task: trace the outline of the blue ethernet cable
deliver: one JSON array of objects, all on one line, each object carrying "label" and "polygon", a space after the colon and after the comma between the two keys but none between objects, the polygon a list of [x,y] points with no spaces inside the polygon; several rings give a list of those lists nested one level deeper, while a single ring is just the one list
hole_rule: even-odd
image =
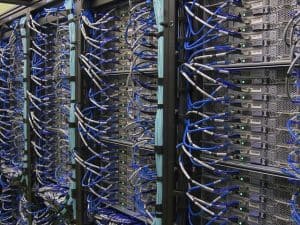
[{"label": "blue ethernet cable", "polygon": [[[240,87],[226,80],[231,74],[230,70],[219,67],[214,67],[215,64],[221,65],[226,63],[226,57],[231,54],[235,54],[240,52],[239,46],[219,45],[214,44],[217,40],[226,37],[242,38],[241,34],[233,30],[228,30],[225,25],[227,21],[233,21],[242,22],[240,16],[226,13],[227,6],[236,7],[240,7],[241,1],[221,1],[213,10],[202,5],[201,1],[194,0],[192,1],[184,1],[183,8],[185,13],[186,21],[184,48],[186,53],[185,61],[180,68],[180,74],[186,82],[186,86],[188,91],[185,120],[185,128],[182,139],[182,143],[178,145],[179,156],[178,160],[181,171],[188,182],[188,188],[186,194],[189,202],[188,215],[188,225],[196,224],[201,217],[206,225],[215,224],[230,224],[233,222],[238,222],[241,218],[229,215],[231,208],[239,205],[239,202],[235,200],[230,201],[226,198],[233,193],[239,190],[239,186],[227,184],[233,175],[238,174],[238,170],[228,169],[218,166],[220,162],[232,159],[240,152],[232,146],[235,139],[239,139],[240,135],[232,131],[226,124],[234,119],[233,113],[228,111],[227,107],[235,102],[232,97],[225,94],[228,89],[237,92],[243,91]],[[199,11],[208,14],[206,20],[196,15]],[[211,180],[198,176],[202,172],[211,175]],[[217,106],[221,109],[219,110],[210,110]],[[193,171],[189,168],[195,168]],[[201,141],[198,139],[202,137]]]}]

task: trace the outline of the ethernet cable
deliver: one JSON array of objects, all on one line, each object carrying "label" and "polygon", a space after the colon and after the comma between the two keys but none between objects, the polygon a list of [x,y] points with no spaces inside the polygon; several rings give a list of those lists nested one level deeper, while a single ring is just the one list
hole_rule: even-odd
[{"label": "ethernet cable", "polygon": [[153,209],[155,204],[155,193],[154,182],[156,179],[156,173],[154,167],[154,159],[152,165],[147,158],[154,158],[154,152],[143,150],[140,147],[154,145],[154,124],[157,106],[156,101],[157,78],[153,72],[157,67],[157,29],[152,1],[143,1],[139,3],[134,3],[130,1],[128,5],[131,5],[129,22],[126,28],[125,39],[132,52],[130,72],[127,79],[128,96],[129,96],[128,110],[129,118],[133,121],[128,123],[125,129],[129,131],[130,135],[130,140],[134,143],[133,147],[132,160],[133,173],[129,179],[135,189],[135,204],[138,211],[142,215],[152,220],[154,219],[154,213]]},{"label": "ethernet cable", "polygon": [[[116,107],[114,102],[119,99],[118,87],[114,82],[118,75],[108,74],[114,70],[114,64],[120,60],[112,55],[120,51],[116,43],[120,41],[120,36],[116,33],[121,28],[113,24],[120,19],[114,13],[114,9],[107,12],[93,14],[89,11],[83,11],[81,17],[81,24],[80,29],[85,41],[85,52],[79,56],[85,81],[89,87],[86,93],[87,99],[87,103],[83,105],[77,105],[75,108],[75,114],[78,120],[78,124],[79,134],[84,145],[83,149],[74,151],[73,154],[76,160],[86,171],[82,180],[82,185],[86,187],[89,191],[88,196],[88,212],[98,224],[107,224],[110,222],[129,224],[139,224],[139,222],[112,209],[113,206],[118,203],[118,162],[118,154],[120,147],[110,144],[104,143],[101,138],[110,138],[114,139],[119,138],[119,127],[118,122],[119,118],[116,115],[119,105]],[[132,183],[137,184],[138,192],[133,196],[126,197],[132,202],[135,198],[140,210],[145,206],[142,199],[146,189],[141,179],[146,179],[155,180],[155,175],[146,162],[144,168],[137,165],[133,165],[137,172],[130,179]],[[137,48],[133,52],[138,56],[133,60],[136,66],[131,69],[139,72],[143,69],[155,66],[152,60],[156,60],[155,53],[152,49],[146,50],[141,50]],[[135,79],[136,86],[136,95],[145,100],[154,102],[155,98],[143,90],[150,88],[155,89],[155,84],[143,81],[140,79]],[[137,119],[128,125],[125,129],[140,128],[144,129],[147,124],[151,129],[155,126],[150,122],[152,117]],[[145,132],[137,134],[140,138],[135,146],[134,161],[138,150],[138,144],[144,145],[154,140],[150,131],[146,130]],[[148,114],[153,114],[155,107],[139,100],[141,109],[141,113]],[[150,36],[152,31],[149,27],[154,23],[148,20],[149,24],[141,27],[138,32],[145,31]],[[141,37],[139,39],[147,48],[147,41]],[[139,15],[141,22],[146,19]],[[140,45],[137,41],[135,48]],[[88,155],[82,154],[84,150]],[[150,15],[146,11],[145,16]],[[127,110],[131,111],[130,105]],[[101,165],[97,164],[100,159]],[[124,36],[128,37],[128,33]]]},{"label": "ethernet cable", "polygon": [[89,11],[83,11],[80,18],[80,28],[84,41],[84,51],[79,57],[84,78],[84,82],[88,85],[85,95],[87,96],[87,102],[83,105],[76,105],[75,110],[75,114],[78,121],[78,127],[79,135],[83,144],[82,149],[74,149],[73,156],[77,162],[83,167],[85,171],[81,184],[88,190],[87,197],[87,211],[89,216],[97,224],[108,224],[112,223],[123,224],[140,224],[137,220],[123,214],[112,208],[119,203],[118,194],[119,179],[118,166],[120,147],[103,142],[101,138],[118,138],[119,131],[117,114],[118,107],[114,103],[118,98],[118,88],[112,80],[118,77],[108,73],[116,62],[118,64],[118,59],[112,55],[121,51],[116,47],[119,37],[114,33],[119,31],[119,27],[112,24],[120,19],[114,15],[114,9],[104,13],[95,13],[94,15]]},{"label": "ethernet cable", "polygon": [[[29,123],[34,135],[30,141],[35,153],[34,159],[36,180],[34,189],[36,193],[34,197],[34,204],[24,201],[24,207],[27,213],[32,215],[34,224],[69,224],[71,218],[67,214],[66,206],[69,199],[69,191],[71,179],[70,161],[72,156],[69,150],[69,138],[68,134],[69,126],[68,121],[70,110],[70,100],[69,63],[69,56],[70,48],[68,20],[64,13],[66,11],[65,4],[60,6],[51,8],[46,8],[34,15],[30,15],[26,25],[33,32],[32,44],[30,50],[32,53],[32,66],[30,79],[32,82],[32,89],[26,93],[30,103],[29,118]],[[46,18],[51,15],[56,15],[58,20],[41,26],[38,21],[42,18]]]},{"label": "ethernet cable", "polygon": [[[240,152],[233,147],[234,140],[240,138],[239,134],[233,132],[226,124],[234,119],[234,115],[226,109],[227,107],[235,103],[234,98],[225,94],[228,89],[237,92],[242,92],[243,90],[235,84],[225,79],[231,75],[231,70],[220,67],[214,67],[215,64],[221,65],[227,63],[225,58],[232,54],[240,53],[240,46],[222,45],[213,44],[219,39],[223,37],[243,38],[239,32],[225,28],[225,23],[228,21],[242,22],[241,17],[237,15],[225,13],[227,7],[240,7],[241,1],[220,1],[213,11],[200,3],[201,2],[196,0],[192,1],[185,1],[183,5],[187,22],[186,24],[184,48],[186,53],[186,61],[180,67],[180,74],[186,83],[188,89],[185,122],[185,128],[182,139],[182,143],[178,145],[179,156],[178,160],[181,171],[188,182],[188,188],[186,194],[189,202],[188,219],[188,224],[196,224],[200,217],[205,219],[205,225],[214,224],[230,224],[237,221],[242,218],[228,215],[230,208],[238,206],[239,202],[236,200],[229,201],[227,197],[239,189],[237,185],[228,185],[227,182],[231,180],[231,176],[236,174],[240,171],[234,169],[230,170],[219,166],[220,162],[231,160]],[[198,16],[199,10],[208,16],[205,20]],[[198,173],[207,173],[212,178],[199,177]],[[208,111],[218,105],[221,110]],[[194,171],[190,170],[191,167],[195,168]],[[199,141],[199,137],[202,137],[202,141]]]},{"label": "ethernet cable", "polygon": [[[299,89],[299,85],[300,71],[298,65],[300,57],[299,52],[299,36],[296,31],[299,30],[299,24],[300,20],[299,16],[299,12],[297,11],[287,24],[284,30],[284,37],[286,45],[291,48],[291,63],[288,69],[286,79],[286,87],[287,95],[289,99],[293,104],[298,105],[300,101],[298,93],[296,95],[292,95],[290,89],[290,81],[292,78],[294,82],[292,85]],[[293,117],[288,120],[286,125],[289,133],[291,137],[292,150],[289,154],[287,159],[288,167],[282,169],[282,172],[290,177],[290,181],[299,187],[300,172],[299,161],[299,153],[300,155],[299,146],[299,133],[298,129],[299,123],[299,113],[296,113]],[[292,197],[289,204],[291,209],[291,217],[296,224],[300,224],[300,211],[298,207],[299,192],[295,192]],[[289,36],[288,38],[288,32],[290,29]]]},{"label": "ethernet cable", "polygon": [[0,210],[0,224],[21,224],[28,225],[28,220],[22,217],[23,210],[19,210],[20,198],[24,191],[21,187],[25,168],[24,136],[23,129],[23,105],[24,99],[22,70],[22,61],[23,53],[21,35],[20,31],[18,27],[19,21],[15,19],[8,27],[6,31],[10,32],[10,36],[7,38],[3,38],[0,42],[0,84],[1,82],[0,95],[1,102],[0,111],[0,121],[1,125],[0,132],[1,157],[0,178],[0,184],[1,188],[0,197],[0,201],[1,205]]}]

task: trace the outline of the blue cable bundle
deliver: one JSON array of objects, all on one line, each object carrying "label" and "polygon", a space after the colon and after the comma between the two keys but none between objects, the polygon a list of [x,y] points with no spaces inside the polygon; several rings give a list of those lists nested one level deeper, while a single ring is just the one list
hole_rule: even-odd
[{"label": "blue cable bundle", "polygon": [[[63,13],[67,11],[64,5],[59,7],[47,8],[31,17],[27,24],[33,35],[31,42],[32,63],[30,80],[32,84],[30,91],[27,91],[27,96],[30,102],[29,121],[32,130],[33,136],[31,140],[31,145],[35,154],[35,170],[36,180],[35,184],[36,194],[34,204],[27,203],[27,212],[33,215],[34,224],[70,224],[71,216],[67,214],[67,203],[70,198],[69,193],[71,178],[71,165],[72,155],[69,149],[69,127],[68,120],[70,112],[71,100],[69,75],[69,58],[70,48],[68,18]],[[57,21],[50,22],[42,26],[37,22],[42,18],[46,19],[52,15],[57,16]]]},{"label": "blue cable bundle", "polygon": [[0,210],[0,224],[13,225],[17,224],[24,225],[28,224],[27,219],[22,215],[23,211],[20,208],[20,200],[24,192],[22,188],[24,175],[24,162],[25,164],[24,147],[23,116],[24,98],[23,83],[23,78],[22,74],[23,70],[23,65],[22,61],[23,57],[22,42],[20,31],[18,27],[20,21],[16,20],[10,26],[7,32],[11,32],[9,37],[0,41],[0,97],[1,101],[0,105],[0,141],[1,149],[0,153],[1,157],[0,178],[0,190],[1,188],[0,201],[1,205]]},{"label": "blue cable bundle", "polygon": [[[233,147],[234,140],[241,138],[239,134],[234,133],[228,123],[237,120],[234,116],[234,112],[229,112],[227,107],[235,103],[231,96],[226,95],[228,89],[238,92],[242,92],[242,88],[225,79],[231,75],[231,70],[213,66],[218,65],[226,64],[226,57],[231,54],[239,52],[238,46],[220,45],[214,44],[220,39],[228,37],[242,38],[241,33],[225,28],[228,21],[241,21],[240,15],[227,14],[228,7],[240,7],[241,1],[235,0],[230,0],[222,1],[209,8],[201,4],[201,1],[195,0],[191,1],[184,1],[183,7],[185,12],[186,20],[185,38],[184,47],[186,55],[186,62],[181,65],[180,73],[186,82],[187,92],[187,110],[185,122],[185,130],[182,139],[182,143],[178,145],[179,155],[179,165],[183,174],[188,181],[188,189],[186,193],[189,202],[188,213],[188,224],[198,224],[201,217],[205,225],[218,224],[229,224],[240,221],[237,216],[230,214],[230,208],[239,206],[239,202],[235,200],[230,200],[229,195],[239,190],[238,186],[229,184],[232,176],[239,171],[232,169],[232,170],[217,166],[220,162],[233,159],[233,157],[240,152]],[[206,21],[196,13],[203,13],[207,15]],[[209,178],[203,177],[205,173]]]},{"label": "blue cable bundle", "polygon": [[[294,17],[290,19],[284,31],[285,42],[287,46],[291,48],[291,63],[288,69],[286,79],[286,87],[287,93],[289,100],[295,104],[295,105],[299,105],[300,101],[300,96],[299,92],[300,84],[300,74],[299,61],[300,57],[299,46],[299,34],[300,12],[295,12]],[[300,162],[299,158],[300,154],[300,139],[299,132],[300,118],[300,114],[296,113],[287,122],[287,129],[291,137],[291,145],[292,150],[289,154],[287,160],[289,166],[281,171],[292,178],[290,178],[291,183],[294,183],[298,190],[300,183]],[[290,201],[291,212],[291,216],[294,222],[299,225],[300,223],[300,219],[299,196],[300,192],[298,191],[293,194],[293,195]],[[291,94],[290,87],[292,84],[297,90],[296,94]],[[292,79],[294,83],[290,83]]]},{"label": "blue cable bundle", "polygon": [[116,43],[119,42],[119,38],[115,33],[119,31],[119,27],[115,25],[114,21],[119,21],[118,17],[113,15],[114,9],[105,13],[93,13],[89,11],[83,11],[80,20],[80,27],[85,45],[84,51],[79,57],[84,78],[87,88],[85,95],[87,100],[80,106],[77,104],[75,114],[78,120],[78,129],[83,145],[82,151],[74,151],[74,157],[79,164],[85,169],[85,173],[82,179],[82,186],[86,187],[88,191],[87,200],[87,209],[91,219],[98,224],[140,224],[137,220],[121,213],[111,207],[112,206],[118,205],[118,188],[119,184],[118,163],[119,160],[118,155],[121,150],[118,146],[111,144],[104,143],[101,138],[118,138],[119,133],[118,120],[118,106],[116,103],[118,100],[118,86],[113,82],[119,78],[109,72],[114,71],[114,65],[119,62],[115,55],[121,50],[116,47]]},{"label": "blue cable bundle", "polygon": [[130,18],[126,29],[125,36],[126,41],[131,51],[131,63],[130,72],[127,79],[127,87],[129,99],[128,106],[128,113],[130,121],[125,128],[129,135],[129,140],[134,143],[132,151],[132,165],[133,172],[129,179],[134,189],[134,199],[136,210],[143,216],[153,221],[155,207],[156,189],[155,185],[156,177],[154,151],[143,149],[145,147],[154,146],[154,139],[155,119],[157,108],[157,54],[157,36],[158,34],[152,0],[147,0],[134,4],[129,0],[130,10]]}]

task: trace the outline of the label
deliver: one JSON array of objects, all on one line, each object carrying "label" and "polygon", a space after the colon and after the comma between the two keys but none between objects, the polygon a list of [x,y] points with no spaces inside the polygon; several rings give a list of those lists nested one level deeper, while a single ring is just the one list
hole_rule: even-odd
[{"label": "label", "polygon": [[251,19],[251,24],[256,24],[263,23],[263,18],[261,17],[259,18],[255,18]]},{"label": "label", "polygon": [[250,139],[252,140],[256,140],[260,141],[261,140],[261,136],[254,135],[250,135]]},{"label": "label", "polygon": [[251,155],[260,156],[260,151],[250,150],[249,154]]},{"label": "label", "polygon": [[259,50],[254,50],[250,51],[250,54],[253,55],[262,55],[263,53],[262,49],[257,49]]},{"label": "label", "polygon": [[264,7],[263,6],[263,2],[262,1],[260,2],[252,3],[251,5],[251,9],[260,8]]},{"label": "label", "polygon": [[255,93],[261,93],[262,91],[262,89],[260,88],[250,88],[250,92]]},{"label": "label", "polygon": [[259,120],[251,119],[250,122],[251,124],[260,125],[263,123]]},{"label": "label", "polygon": [[262,105],[260,104],[251,104],[251,108],[256,109],[262,109]]},{"label": "label", "polygon": [[259,208],[259,204],[255,203],[254,203],[250,201],[249,203],[249,207],[258,208]]},{"label": "label", "polygon": [[263,35],[261,34],[256,34],[254,35],[250,35],[250,37],[252,40],[261,39],[263,38]]}]

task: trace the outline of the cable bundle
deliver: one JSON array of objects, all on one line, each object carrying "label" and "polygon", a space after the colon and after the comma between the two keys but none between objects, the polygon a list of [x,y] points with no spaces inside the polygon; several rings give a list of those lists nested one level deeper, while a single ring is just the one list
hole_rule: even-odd
[{"label": "cable bundle", "polygon": [[23,191],[21,187],[23,180],[25,160],[24,149],[23,113],[24,102],[23,79],[22,75],[23,69],[22,58],[23,60],[22,42],[20,32],[18,28],[19,21],[16,21],[11,24],[10,29],[6,31],[11,33],[7,40],[2,40],[0,44],[0,74],[1,78],[0,91],[1,104],[0,115],[0,141],[1,149],[0,188],[1,186],[0,202],[1,206],[0,211],[0,224],[27,224],[27,219],[21,217],[19,209],[20,201]]},{"label": "cable bundle", "polygon": [[[27,24],[33,34],[34,34],[31,42],[32,66],[30,79],[32,84],[31,90],[26,92],[30,103],[29,121],[33,135],[31,145],[35,153],[36,199],[37,205],[29,205],[27,211],[33,215],[35,224],[69,224],[67,216],[62,217],[66,212],[66,203],[70,197],[69,194],[71,171],[71,153],[69,149],[69,140],[68,131],[69,127],[68,120],[70,112],[70,95],[69,72],[69,57],[70,47],[67,18],[65,15],[66,10],[64,5],[56,8],[46,9],[30,18]],[[57,21],[51,22],[41,26],[38,22],[41,18],[46,19],[51,15],[57,15]]]},{"label": "cable bundle", "polygon": [[84,52],[80,55],[80,59],[85,83],[88,88],[85,94],[87,100],[81,107],[78,105],[75,113],[78,120],[78,124],[79,134],[84,145],[82,150],[84,153],[74,151],[74,156],[77,162],[84,167],[86,171],[82,180],[82,185],[90,191],[87,196],[88,212],[98,224],[108,224],[112,223],[121,224],[138,224],[136,220],[124,215],[113,209],[110,206],[118,205],[118,188],[119,184],[118,173],[118,155],[121,150],[118,146],[111,144],[105,144],[101,138],[119,138],[118,115],[118,110],[120,106],[118,103],[119,88],[115,83],[118,78],[117,75],[110,74],[118,60],[115,55],[119,52],[117,45],[119,38],[117,34],[120,28],[114,24],[120,19],[112,14],[114,10],[104,13],[99,13],[93,14],[88,11],[84,11],[81,16],[80,25],[81,32],[85,41],[85,47]]},{"label": "cable bundle", "polygon": [[2,123],[1,138],[1,143],[7,146],[2,148],[1,153],[2,158],[1,166],[2,172],[7,178],[17,177],[21,175],[23,171],[24,144],[23,121],[23,108],[24,96],[23,92],[22,61],[23,56],[22,49],[22,44],[20,34],[17,30],[17,24],[16,24],[9,39],[9,43],[4,48],[1,56],[2,67],[1,71],[6,75],[2,77],[3,84],[1,87],[2,101],[5,105],[2,109],[3,116],[1,118]]},{"label": "cable bundle", "polygon": [[[180,73],[186,82],[188,92],[187,95],[187,110],[185,122],[185,128],[181,144],[178,147],[180,151],[179,158],[179,165],[182,172],[188,181],[188,189],[186,193],[189,201],[188,214],[189,224],[197,224],[201,217],[204,224],[230,224],[238,221],[238,217],[230,215],[230,208],[238,206],[239,202],[234,200],[228,200],[228,196],[240,188],[237,186],[228,184],[232,175],[239,171],[230,170],[216,165],[220,162],[233,159],[238,152],[233,145],[235,140],[241,137],[234,132],[228,123],[239,120],[228,110],[228,106],[235,104],[234,99],[226,94],[228,89],[239,92],[243,90],[226,79],[231,75],[230,70],[219,67],[214,67],[214,64],[222,64],[226,63],[225,56],[239,52],[238,46],[222,45],[215,45],[216,41],[225,39],[230,37],[241,38],[241,35],[237,32],[226,28],[227,21],[242,21],[238,15],[233,15],[226,12],[229,7],[235,7],[241,4],[241,1],[231,0],[223,1],[213,5],[209,8],[201,5],[201,1],[193,0],[195,1],[185,1],[183,6],[186,18],[186,24],[184,48],[186,53],[186,62],[181,65]],[[202,19],[203,13],[207,15],[207,20]],[[204,173],[207,177],[202,177]]]},{"label": "cable bundle", "polygon": [[154,138],[155,118],[157,107],[157,98],[156,94],[157,88],[157,76],[156,72],[157,66],[157,30],[155,16],[152,1],[144,1],[134,4],[129,0],[131,6],[130,13],[130,17],[125,35],[126,41],[130,48],[131,52],[131,65],[130,72],[127,79],[127,86],[129,98],[128,109],[128,113],[130,120],[125,129],[128,131],[129,135],[128,139],[133,142],[132,155],[132,164],[133,172],[129,179],[134,189],[134,195],[135,207],[140,214],[153,220],[153,215],[155,203],[156,190],[155,183],[156,177],[154,155],[154,151],[142,148],[154,145]]},{"label": "cable bundle", "polygon": [[[291,102],[299,106],[300,100],[299,90],[300,86],[300,70],[298,65],[300,61],[299,43],[300,13],[296,12],[293,18],[292,17],[286,26],[284,32],[285,42],[287,46],[291,48],[291,64],[287,72],[286,81],[286,86],[287,94]],[[300,152],[299,146],[300,146],[299,128],[300,122],[300,114],[296,112],[294,116],[287,121],[287,128],[291,136],[292,151],[289,153],[287,161],[289,166],[281,171],[291,177],[291,182],[299,186],[300,172],[299,160]],[[291,212],[291,216],[296,224],[300,224],[299,192],[294,193],[290,202]],[[294,95],[291,94],[290,87],[292,85],[297,88],[297,93]],[[290,83],[292,79],[293,83]]]},{"label": "cable bundle", "polygon": [[0,186],[1,190],[0,199],[1,204],[0,213],[0,224],[10,225],[21,224],[23,225],[28,224],[27,221],[22,219],[19,210],[20,199],[21,193],[20,187],[16,186],[13,185],[11,181],[2,175],[0,177]]}]

